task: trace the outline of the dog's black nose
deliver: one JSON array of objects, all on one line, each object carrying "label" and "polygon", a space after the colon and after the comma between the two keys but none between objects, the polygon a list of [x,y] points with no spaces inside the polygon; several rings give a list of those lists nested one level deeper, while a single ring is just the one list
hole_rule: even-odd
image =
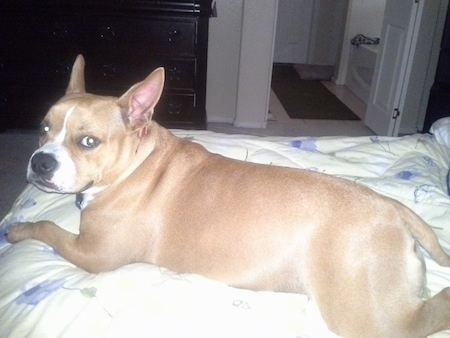
[{"label": "dog's black nose", "polygon": [[42,177],[50,178],[54,172],[59,166],[58,161],[53,157],[55,156],[43,152],[39,152],[34,155],[31,160],[31,169],[37,174]]}]

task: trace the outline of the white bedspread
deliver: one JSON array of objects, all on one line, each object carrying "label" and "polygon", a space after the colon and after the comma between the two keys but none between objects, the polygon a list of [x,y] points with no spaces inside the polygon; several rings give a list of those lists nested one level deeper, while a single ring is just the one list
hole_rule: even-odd
[{"label": "white bedspread", "polygon": [[[302,295],[240,290],[194,275],[181,275],[147,264],[135,264],[123,267],[115,271],[96,275],[87,273],[64,260],[48,246],[39,241],[29,240],[13,245],[7,244],[3,236],[8,226],[16,221],[49,219],[74,232],[78,231],[79,212],[74,203],[74,196],[44,193],[29,185],[15,203],[11,211],[0,224],[0,337],[84,337],[274,337],[278,338],[315,337],[333,337],[321,320],[315,305]],[[174,130],[174,135],[202,144],[212,152],[241,160],[313,170],[354,180],[402,202],[414,210],[433,227],[445,248],[450,252],[450,201],[448,193],[447,176],[450,160],[450,148],[447,121],[435,126],[435,135],[416,135],[399,138],[365,137],[347,138],[342,137],[310,138],[257,137],[219,134],[205,131]],[[429,295],[435,294],[445,286],[450,286],[450,269],[441,267],[426,258]],[[442,333],[434,337],[450,337],[450,333]]]}]

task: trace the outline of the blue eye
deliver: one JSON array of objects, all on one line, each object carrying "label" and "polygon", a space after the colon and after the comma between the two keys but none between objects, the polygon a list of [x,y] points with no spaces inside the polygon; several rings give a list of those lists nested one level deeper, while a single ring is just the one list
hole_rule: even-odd
[{"label": "blue eye", "polygon": [[85,136],[80,140],[79,144],[85,148],[93,149],[97,147],[99,144],[100,143],[98,139],[94,137],[90,136]]}]

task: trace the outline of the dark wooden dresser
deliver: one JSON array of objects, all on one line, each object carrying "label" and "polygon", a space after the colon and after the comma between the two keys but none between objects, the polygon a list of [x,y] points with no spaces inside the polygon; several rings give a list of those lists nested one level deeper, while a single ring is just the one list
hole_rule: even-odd
[{"label": "dark wooden dresser", "polygon": [[208,22],[211,11],[211,0],[172,1],[129,0],[1,0],[0,5],[0,130],[11,129],[36,129],[51,104],[65,93],[72,65],[77,54],[82,53],[86,60],[86,81],[87,91],[97,94],[119,96],[133,84],[143,79],[156,67],[163,66],[166,71],[166,84],[163,96],[155,111],[154,119],[167,127],[188,128],[204,128],[207,124],[205,107],[208,33]]}]

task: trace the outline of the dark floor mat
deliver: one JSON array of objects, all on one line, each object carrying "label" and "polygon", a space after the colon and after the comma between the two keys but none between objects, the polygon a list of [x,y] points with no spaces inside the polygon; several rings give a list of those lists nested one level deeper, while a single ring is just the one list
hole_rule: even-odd
[{"label": "dark floor mat", "polygon": [[353,112],[317,80],[302,80],[292,64],[274,64],[272,78],[272,88],[279,100],[290,117],[294,119],[311,119],[334,120],[360,120]]}]

